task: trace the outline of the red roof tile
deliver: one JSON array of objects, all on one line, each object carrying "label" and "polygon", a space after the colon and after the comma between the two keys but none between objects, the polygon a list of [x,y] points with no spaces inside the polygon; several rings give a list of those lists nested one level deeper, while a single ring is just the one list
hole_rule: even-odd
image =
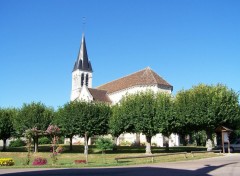
[{"label": "red roof tile", "polygon": [[94,102],[95,101],[106,102],[111,103],[111,101],[108,96],[107,93],[107,91],[103,90],[96,89],[90,88],[88,88],[88,89],[90,93],[93,97]]},{"label": "red roof tile", "polygon": [[144,85],[155,85],[164,86],[168,87],[172,89],[174,87],[171,85],[161,77],[148,67],[146,69],[142,70],[127,76],[121,78],[97,87],[97,89],[106,90],[108,94],[109,93],[112,93],[118,91],[135,86]]}]

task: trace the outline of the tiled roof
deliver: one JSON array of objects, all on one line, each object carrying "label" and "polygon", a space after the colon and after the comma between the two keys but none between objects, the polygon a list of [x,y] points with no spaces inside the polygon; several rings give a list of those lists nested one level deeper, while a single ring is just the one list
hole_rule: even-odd
[{"label": "tiled roof", "polygon": [[103,90],[96,89],[90,88],[88,88],[88,89],[90,93],[93,97],[94,102],[95,101],[106,102],[111,103],[111,101],[108,96],[107,93],[107,91]]},{"label": "tiled roof", "polygon": [[106,90],[108,94],[109,93],[112,93],[118,91],[135,86],[144,85],[155,85],[164,86],[172,89],[174,87],[171,85],[161,77],[148,67],[147,68],[132,74],[121,78],[97,87],[97,89]]}]

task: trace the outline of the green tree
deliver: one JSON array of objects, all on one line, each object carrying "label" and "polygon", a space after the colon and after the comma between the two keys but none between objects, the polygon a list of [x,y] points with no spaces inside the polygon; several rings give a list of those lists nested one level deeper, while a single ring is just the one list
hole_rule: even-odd
[{"label": "green tree", "polygon": [[149,91],[147,92],[142,92],[135,94],[126,96],[121,102],[120,107],[123,109],[121,110],[123,115],[126,120],[125,123],[128,124],[128,128],[125,128],[126,132],[131,132],[135,133],[136,132],[143,133],[146,137],[146,152],[147,154],[151,153],[151,138],[159,132],[159,130],[157,122],[155,106],[155,96],[153,92]]},{"label": "green tree", "polygon": [[84,112],[85,116],[83,116],[83,127],[81,128],[85,130],[80,130],[83,131],[79,134],[82,135],[84,135],[87,131],[89,137],[96,135],[104,135],[108,133],[109,129],[109,124],[108,126],[109,119],[111,115],[111,110],[109,105],[103,103],[97,102],[94,103],[87,103],[86,111]]},{"label": "green tree", "polygon": [[109,119],[111,115],[111,111],[110,107],[106,104],[95,102],[74,101],[66,104],[61,108],[58,111],[57,119],[55,121],[59,126],[64,134],[70,138],[77,134],[81,137],[85,137],[86,138],[85,147],[85,153],[86,153],[88,146],[87,147],[87,142],[89,138],[95,135],[102,135],[107,134],[109,127],[108,125]]},{"label": "green tree", "polygon": [[9,109],[11,108],[4,109],[0,108],[0,139],[3,140],[3,149],[1,150],[5,151],[6,149],[6,143],[7,139],[8,139],[13,136],[14,132],[13,124],[13,120],[15,117],[17,113],[17,110],[15,109]]},{"label": "green tree", "polygon": [[200,122],[199,119],[194,119],[193,110],[194,112],[194,103],[192,97],[192,91],[190,90],[182,90],[178,92],[174,100],[174,106],[176,115],[175,124],[175,129],[178,134],[182,137],[183,141],[184,146],[185,145],[187,144],[186,137],[186,136],[194,131],[198,131]]},{"label": "green tree", "polygon": [[[156,96],[156,102],[155,106],[156,110],[156,121],[159,131],[160,132],[165,136],[168,138],[172,133],[176,132],[176,128],[175,130],[176,124],[176,115],[174,107],[174,103],[173,99],[170,94],[164,93],[158,93]],[[167,140],[166,145],[166,150],[169,150],[169,140]]]},{"label": "green tree", "polygon": [[96,148],[102,151],[102,154],[105,154],[106,150],[112,150],[114,146],[113,141],[111,139],[107,138],[106,138],[100,137],[102,138],[98,138],[96,142]]},{"label": "green tree", "polygon": [[34,131],[33,139],[34,143],[34,151],[37,152],[38,152],[38,140],[39,136],[43,135],[45,131],[51,122],[53,117],[54,111],[52,108],[47,107],[43,104],[39,102],[37,103],[33,102],[29,104],[23,104],[23,105],[18,114],[14,120],[14,126],[17,131],[19,135],[23,135],[23,134],[26,130],[31,129]]},{"label": "green tree", "polygon": [[83,104],[76,101],[72,101],[72,102],[67,103],[62,107],[59,108],[53,121],[53,123],[59,126],[61,130],[61,133],[66,137],[70,139],[70,151],[72,151],[72,140],[73,136],[79,134],[80,129],[81,125],[79,125],[78,120],[79,113],[81,113],[79,108],[83,108]]},{"label": "green tree", "polygon": [[177,105],[178,116],[181,122],[185,121],[185,123],[182,127],[186,130],[187,129],[197,132],[205,129],[207,136],[207,144],[209,145],[208,149],[210,150],[211,145],[212,141],[212,135],[217,127],[221,125],[226,126],[232,128],[236,128],[235,125],[239,123],[239,98],[238,94],[231,89],[229,89],[225,86],[221,84],[215,85],[208,85],[200,84],[197,86],[195,86],[189,90],[180,92],[176,97]]},{"label": "green tree", "polygon": [[[132,132],[134,131],[134,127],[133,118],[129,119],[129,115],[130,109],[127,108],[128,104],[124,103],[120,105],[118,104],[114,105],[111,109],[112,109],[112,114],[109,121],[109,130],[110,134],[114,137],[115,146],[117,143],[117,139],[122,133],[127,132]],[[122,102],[125,101],[125,98],[124,98]]]},{"label": "green tree", "polygon": [[104,159],[104,163],[106,162],[105,155],[106,151],[108,150],[112,150],[114,146],[113,141],[111,139],[107,138],[106,138],[101,137],[97,139],[96,144],[96,148],[100,150],[101,152],[102,150],[102,154]]}]

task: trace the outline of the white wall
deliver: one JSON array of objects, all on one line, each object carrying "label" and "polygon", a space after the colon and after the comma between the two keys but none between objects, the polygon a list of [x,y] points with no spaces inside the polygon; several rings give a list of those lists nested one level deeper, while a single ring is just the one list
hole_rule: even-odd
[{"label": "white wall", "polygon": [[118,103],[123,97],[124,96],[128,94],[134,94],[140,92],[144,92],[150,90],[154,92],[155,93],[161,92],[165,92],[171,94],[171,89],[169,88],[160,88],[156,85],[153,85],[149,86],[136,86],[126,89],[116,92],[109,94],[108,93],[109,97],[113,103],[114,104]]},{"label": "white wall", "polygon": [[91,72],[76,70],[73,72],[72,73],[72,84],[71,97],[71,101],[73,101],[79,97],[81,90],[81,75],[83,72],[84,76],[84,80],[83,85],[85,85],[86,79],[85,80],[86,76],[87,73],[89,77],[88,78],[88,87],[91,88],[92,88],[92,74]]},{"label": "white wall", "polygon": [[78,98],[79,100],[89,102],[93,100],[93,98],[88,89],[85,85],[84,85],[81,90],[80,94]]},{"label": "white wall", "polygon": [[[117,141],[117,145],[120,145],[121,143],[128,142],[132,144],[135,143],[136,139],[136,134],[134,133],[124,133],[119,136]],[[152,137],[151,143],[154,144],[159,147],[163,147],[164,145],[164,136],[160,133]],[[179,136],[176,134],[171,134],[169,138],[169,147],[178,146],[179,146]],[[140,134],[140,142],[141,144],[145,144],[146,142],[146,136],[142,134]]]}]

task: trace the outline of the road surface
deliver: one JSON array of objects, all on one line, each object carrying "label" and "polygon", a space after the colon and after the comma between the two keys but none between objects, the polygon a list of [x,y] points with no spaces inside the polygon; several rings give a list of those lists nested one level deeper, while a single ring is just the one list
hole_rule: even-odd
[{"label": "road surface", "polygon": [[217,157],[190,161],[186,161],[167,163],[152,164],[136,166],[120,167],[97,168],[93,168],[63,169],[55,169],[51,168],[43,169],[45,168],[19,169],[0,169],[0,175],[3,176],[49,176],[136,176],[194,176],[240,176],[240,154],[228,154],[225,156]]}]

